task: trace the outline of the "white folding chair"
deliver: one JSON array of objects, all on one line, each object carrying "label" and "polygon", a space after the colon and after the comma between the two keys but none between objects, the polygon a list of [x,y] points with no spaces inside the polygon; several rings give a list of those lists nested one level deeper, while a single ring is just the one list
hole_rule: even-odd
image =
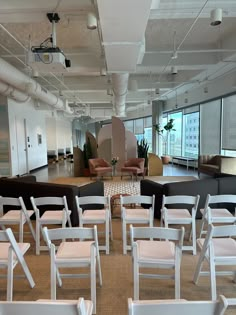
[{"label": "white folding chair", "polygon": [[[153,226],[154,215],[154,211],[155,195],[151,196],[141,195],[135,195],[131,196],[120,196],[122,227],[123,251],[123,254],[127,254],[127,250],[131,250],[131,246],[127,244],[127,236],[128,232],[127,229],[127,225],[134,224],[146,224],[151,227]],[[142,205],[149,205],[149,208],[143,208]]]},{"label": "white folding chair", "polygon": [[[35,234],[35,232],[31,222],[30,218],[34,212],[33,210],[27,210],[22,197],[14,198],[16,197],[4,197],[0,196],[0,227],[5,230],[5,226],[10,225],[19,225],[19,242],[23,243],[24,225],[27,222],[34,240],[36,239]],[[8,207],[9,211],[4,214],[4,207]],[[15,209],[13,210],[9,209],[9,207],[13,207]]]},{"label": "white folding chair", "polygon": [[[204,209],[199,209],[202,214],[201,226],[200,231],[200,238],[205,234],[207,233],[208,225],[212,223],[213,224],[219,223],[226,224],[226,223],[233,224],[236,222],[236,217],[235,215],[236,211],[236,207],[233,215],[230,211],[225,208],[214,208],[214,204],[220,203],[229,204],[235,204],[235,208],[236,206],[236,195],[212,195],[208,194],[206,200]],[[206,225],[206,230],[205,228]]]},{"label": "white folding chair", "polygon": [[[208,227],[208,231],[205,239],[198,239],[197,244],[201,251],[194,275],[194,283],[198,283],[199,276],[210,276],[211,290],[211,296],[212,300],[216,300],[217,296],[216,291],[216,276],[219,275],[219,276],[232,275],[234,276],[234,283],[236,279],[235,269],[234,267],[234,271],[226,270],[228,271],[217,271],[216,268],[218,266],[229,266],[236,267],[236,243],[235,239],[231,238],[236,236],[236,225],[232,225],[214,226],[211,223]],[[202,266],[205,258],[209,265],[209,271],[202,271]]]},{"label": "white folding chair", "polygon": [[[60,288],[62,285],[62,278],[79,278],[90,277],[91,287],[91,299],[93,303],[93,313],[96,313],[96,265],[98,269],[99,284],[102,285],[102,280],[101,267],[96,226],[89,228],[79,228],[81,227],[50,229],[44,226],[43,231],[44,238],[50,251],[51,263],[51,299],[56,300],[56,280],[57,278]],[[90,274],[62,274],[59,272],[59,268],[77,268],[75,267],[82,268],[86,267],[90,268]],[[53,242],[56,240],[62,240],[62,241],[57,250]]]},{"label": "white folding chair", "polygon": [[224,315],[228,305],[227,299],[223,296],[219,296],[219,300],[215,301],[197,301],[175,300],[153,300],[133,301],[130,297],[128,300],[128,314],[131,315],[171,315],[176,314],[187,315],[191,314],[192,315],[197,315],[201,314],[208,315]]},{"label": "white folding chair", "polygon": [[[55,224],[62,225],[62,227],[66,227],[66,223],[68,222],[69,227],[72,227],[70,218],[71,210],[68,209],[68,205],[67,203],[66,196],[61,197],[36,197],[38,198],[30,197],[30,199],[35,213],[36,219],[36,255],[40,255],[40,250],[47,250],[47,246],[40,246],[40,231],[42,231],[42,225],[48,225]],[[55,207],[57,210],[45,210],[45,208],[48,209],[47,207],[51,207],[49,208]],[[58,211],[58,207],[63,208]],[[42,215],[41,211],[44,211]]]},{"label": "white folding chair", "polygon": [[79,300],[71,301],[73,300],[59,300],[55,301],[47,300],[27,301],[23,301],[17,302],[19,301],[9,302],[0,302],[0,311],[1,315],[8,315],[12,314],[25,315],[32,315],[30,314],[39,315],[50,315],[54,314],[61,315],[92,315],[92,302],[88,300],[84,300],[83,298],[79,298]]},{"label": "white folding chair", "polygon": [[[79,226],[82,227],[86,224],[104,224],[105,226],[105,245],[99,245],[99,249],[101,250],[105,250],[107,255],[108,253],[109,255],[109,235],[111,236],[111,240],[113,240],[112,226],[111,215],[110,196],[86,196],[80,197],[76,196],[75,198],[79,217]],[[96,205],[101,205],[105,208],[101,209],[93,209],[83,210],[81,206],[86,205]]]},{"label": "white folding chair", "polygon": [[[179,229],[175,229],[156,227],[133,227],[131,224],[130,229],[133,259],[133,268],[134,290],[134,299],[139,300],[139,278],[168,279],[175,279],[175,298],[180,299],[180,269],[182,253],[182,249],[184,234],[184,228]],[[141,268],[173,269],[175,273],[161,274],[139,273]]]},{"label": "white folding chair", "polygon": [[[32,289],[35,285],[35,284],[31,274],[24,258],[24,255],[30,247],[30,243],[17,243],[11,229],[7,228],[6,230],[0,232],[0,269],[7,269],[7,276],[1,274],[1,277],[7,278],[7,301],[12,301],[13,293],[13,271],[17,264],[19,263],[22,267],[24,274],[28,281]],[[17,278],[22,277],[19,275],[14,277]]]},{"label": "white folding chair", "polygon": [[[197,253],[196,248],[196,223],[195,221],[197,209],[200,197],[199,195],[195,196],[179,195],[171,196],[167,196],[163,195],[161,214],[161,226],[170,227],[168,226],[172,224],[181,225],[185,224],[187,225],[191,225],[189,241],[193,243],[190,245],[183,245],[182,250],[192,251],[194,256]],[[183,209],[178,208],[172,209],[174,208],[168,208],[169,205],[178,205],[178,204],[191,206],[191,212],[187,208]]]}]

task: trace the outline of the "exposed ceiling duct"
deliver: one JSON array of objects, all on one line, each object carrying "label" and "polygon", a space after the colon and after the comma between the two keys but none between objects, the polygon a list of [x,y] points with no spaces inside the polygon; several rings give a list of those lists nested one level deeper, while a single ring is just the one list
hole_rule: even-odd
[{"label": "exposed ceiling duct", "polygon": [[14,88],[8,84],[0,81],[0,94],[6,96],[7,96],[13,99],[18,102],[27,102],[31,97]]},{"label": "exposed ceiling duct", "polygon": [[69,113],[72,113],[70,108],[63,103],[65,102],[44,88],[34,80],[21,72],[1,58],[0,59],[0,80],[4,82],[7,85],[0,87],[3,91],[2,93],[4,94],[4,89],[7,94],[7,89],[14,88],[8,95],[14,99],[22,102],[27,100],[27,95],[31,96],[31,97],[39,100],[57,109],[63,110]]},{"label": "exposed ceiling duct", "polygon": [[127,73],[123,73],[125,74],[112,74],[112,80],[114,96],[114,103],[116,114],[117,116],[121,117],[126,115],[126,110],[125,106],[126,98],[128,87],[128,82],[129,74]]}]

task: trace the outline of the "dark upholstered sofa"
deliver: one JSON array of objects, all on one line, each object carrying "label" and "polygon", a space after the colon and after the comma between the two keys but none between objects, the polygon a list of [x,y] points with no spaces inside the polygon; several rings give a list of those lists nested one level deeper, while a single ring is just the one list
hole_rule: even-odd
[{"label": "dark upholstered sofa", "polygon": [[[160,218],[160,211],[162,203],[162,196],[164,195],[168,196],[175,195],[200,195],[200,199],[196,219],[202,218],[199,209],[204,207],[205,202],[207,194],[215,195],[220,194],[236,194],[236,176],[228,176],[216,178],[204,179],[189,181],[167,183],[162,185],[162,184],[149,180],[141,180],[140,184],[141,194],[150,196],[154,194],[155,196],[155,205],[154,214],[155,218]],[[233,213],[236,205],[225,206]],[[222,207],[225,205],[219,204],[215,207]]]},{"label": "dark upholstered sofa", "polygon": [[13,197],[17,197],[21,196],[26,204],[26,209],[32,209],[30,198],[32,196],[36,197],[49,196],[67,196],[68,208],[72,211],[71,216],[72,225],[77,226],[79,222],[78,217],[75,200],[75,196],[86,196],[95,195],[104,196],[104,186],[103,182],[99,181],[78,187],[73,185],[66,185],[58,184],[43,182],[36,182],[36,176],[30,175],[14,178],[0,178],[0,195],[3,196]]}]

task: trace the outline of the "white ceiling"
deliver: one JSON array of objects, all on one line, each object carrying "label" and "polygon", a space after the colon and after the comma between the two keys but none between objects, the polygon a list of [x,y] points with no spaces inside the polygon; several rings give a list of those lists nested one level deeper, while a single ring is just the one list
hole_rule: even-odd
[{"label": "white ceiling", "polygon": [[[56,25],[57,45],[71,61],[71,67],[62,73],[40,73],[39,77],[35,79],[45,88],[58,96],[62,92],[60,97],[68,100],[70,104],[76,104],[77,111],[74,116],[87,115],[100,119],[110,117],[114,108],[114,96],[108,95],[107,89],[113,89],[112,74],[129,73],[129,80],[133,79],[137,80],[138,88],[137,92],[128,90],[124,98],[126,110],[137,108],[142,104],[149,104],[150,100],[157,99],[167,100],[175,97],[176,91],[183,93],[209,79],[213,80],[235,70],[236,46],[235,38],[236,20],[236,0],[201,1],[189,0],[95,0],[0,0],[0,57],[8,62],[23,72],[31,75],[32,71],[27,64],[27,51],[33,46],[38,46],[52,34],[52,25],[47,18],[47,12],[58,12],[60,20]],[[222,8],[223,16],[222,23],[218,26],[210,26],[210,11],[216,8]],[[98,27],[95,31],[87,29],[87,12],[94,12],[98,19]],[[176,66],[178,72],[175,76],[171,74],[171,66]],[[177,51],[177,59],[170,58],[175,47]],[[101,76],[101,68],[106,68],[107,76]],[[160,95],[155,94],[155,88],[160,88]]]}]

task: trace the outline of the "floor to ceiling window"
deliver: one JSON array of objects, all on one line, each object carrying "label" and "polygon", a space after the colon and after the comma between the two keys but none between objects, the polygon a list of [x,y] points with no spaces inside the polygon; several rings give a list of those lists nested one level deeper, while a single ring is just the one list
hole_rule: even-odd
[{"label": "floor to ceiling window", "polygon": [[174,129],[176,130],[170,131],[168,142],[168,154],[170,154],[172,156],[181,156],[182,154],[182,111],[178,111],[180,112],[172,113],[169,115],[168,116],[168,120],[170,119],[174,119]]}]

